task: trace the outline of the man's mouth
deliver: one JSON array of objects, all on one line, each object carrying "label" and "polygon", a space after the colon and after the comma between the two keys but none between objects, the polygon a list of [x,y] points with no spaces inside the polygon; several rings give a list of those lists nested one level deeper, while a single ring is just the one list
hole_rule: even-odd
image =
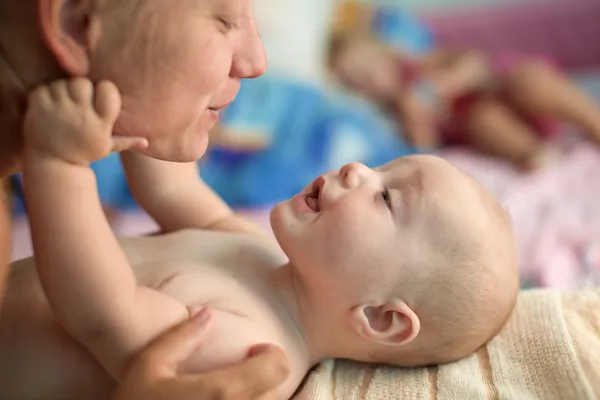
[{"label": "man's mouth", "polygon": [[311,190],[306,196],[306,203],[309,208],[314,212],[320,212],[321,208],[321,198],[325,181],[323,177],[319,177],[313,182]]},{"label": "man's mouth", "polygon": [[213,112],[217,112],[222,110],[229,106],[232,102],[231,101],[220,105],[212,106],[208,107],[208,110]]}]

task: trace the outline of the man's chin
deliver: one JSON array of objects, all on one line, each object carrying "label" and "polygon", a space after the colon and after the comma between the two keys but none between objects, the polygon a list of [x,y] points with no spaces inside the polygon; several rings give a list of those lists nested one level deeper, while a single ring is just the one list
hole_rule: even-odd
[{"label": "man's chin", "polygon": [[197,162],[204,156],[207,150],[207,144],[203,145],[199,145],[179,148],[180,149],[172,148],[162,148],[159,146],[153,146],[151,145],[147,148],[139,152],[148,157],[168,162],[185,163]]}]

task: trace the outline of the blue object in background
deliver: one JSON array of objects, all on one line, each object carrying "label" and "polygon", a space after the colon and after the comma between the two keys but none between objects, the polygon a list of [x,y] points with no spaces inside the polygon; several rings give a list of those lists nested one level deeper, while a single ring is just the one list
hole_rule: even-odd
[{"label": "blue object in background", "polygon": [[326,99],[321,90],[279,76],[265,76],[255,80],[245,80],[235,101],[223,114],[221,124],[240,132],[262,132],[270,142],[270,146],[264,150],[247,154],[234,153],[216,148],[210,150],[201,165],[201,175],[205,182],[209,185],[232,206],[260,206],[274,203],[299,191],[319,171],[323,169],[323,157],[320,142],[327,108]]},{"label": "blue object in background", "polygon": [[137,208],[137,204],[128,187],[124,171],[121,164],[120,157],[117,153],[113,153],[107,157],[91,164],[91,168],[95,173],[101,202],[104,205],[112,208],[124,210]]},{"label": "blue object in background", "polygon": [[11,205],[12,209],[11,211],[13,215],[21,215],[26,213],[25,205],[20,173],[15,175],[11,176],[10,180],[10,184],[11,190],[13,196]]},{"label": "blue object in background", "polygon": [[[97,183],[100,199],[103,205],[120,210],[133,209],[137,208],[137,204],[130,192],[120,160],[118,153],[114,153],[105,158],[90,165],[96,176]],[[14,175],[11,179],[11,184],[15,191],[15,195],[12,212],[16,215],[20,215],[25,213],[25,205],[23,200],[22,185],[20,175]]]},{"label": "blue object in background", "polygon": [[317,176],[329,170],[338,168],[349,161],[358,161],[373,166],[382,164],[396,157],[415,152],[400,139],[395,127],[385,122],[378,111],[356,100],[340,96],[330,96],[318,88],[278,77],[266,76],[259,79],[243,82],[241,91],[233,105],[225,113],[222,124],[240,131],[263,131],[272,144],[265,150],[248,154],[234,153],[219,149],[211,149],[201,166],[201,174],[204,180],[232,206],[245,207],[259,207],[287,199],[300,191]]},{"label": "blue object in background", "polygon": [[382,6],[377,9],[371,28],[373,34],[380,39],[392,46],[397,47],[414,55],[418,55],[431,50],[434,45],[434,40],[432,35],[427,26],[420,21],[417,17],[397,6]]}]

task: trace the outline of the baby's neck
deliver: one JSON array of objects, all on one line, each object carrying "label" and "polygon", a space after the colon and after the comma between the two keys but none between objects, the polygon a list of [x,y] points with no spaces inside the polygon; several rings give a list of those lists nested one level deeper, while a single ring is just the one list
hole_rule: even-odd
[{"label": "baby's neck", "polygon": [[300,366],[311,367],[326,359],[337,358],[368,362],[374,362],[365,344],[356,342],[351,335],[346,336],[338,329],[342,329],[329,312],[321,313],[319,308],[307,300],[301,280],[297,277],[294,266],[286,265],[275,270],[273,274],[273,286],[278,295],[278,312],[282,320],[280,324],[284,326],[286,338],[293,338],[289,341],[288,356],[293,367],[298,368]]},{"label": "baby's neck", "polygon": [[303,319],[301,313],[301,305],[302,289],[294,274],[294,269],[290,265],[286,265],[274,271],[273,276],[273,283],[281,301],[281,307],[282,323],[285,327],[288,339],[290,338],[287,351],[289,360],[292,366],[305,365],[307,369],[327,358],[326,347],[323,342],[327,339],[320,332],[316,332],[307,325],[303,323]]}]

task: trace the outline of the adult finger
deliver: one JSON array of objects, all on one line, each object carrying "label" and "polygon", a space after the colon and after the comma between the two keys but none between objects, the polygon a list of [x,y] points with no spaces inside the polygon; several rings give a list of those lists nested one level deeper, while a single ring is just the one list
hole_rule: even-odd
[{"label": "adult finger", "polygon": [[138,150],[146,148],[148,146],[148,142],[146,138],[138,137],[132,137],[112,135],[112,145],[111,152],[121,152],[127,150]]},{"label": "adult finger", "polygon": [[[290,375],[290,367],[285,354],[280,348],[273,345],[266,344],[255,346],[250,352],[250,357],[243,363],[226,370],[218,372],[222,374],[226,374],[227,378],[222,380],[227,382],[226,393],[230,394],[230,398],[243,399],[259,399],[273,391]],[[226,395],[222,398],[228,398]]]},{"label": "adult finger", "polygon": [[204,308],[191,319],[180,324],[158,338],[150,344],[134,362],[132,368],[142,368],[153,369],[158,368],[164,371],[176,371],[180,364],[184,362],[203,344],[210,325],[209,323],[212,315],[210,309]]}]

